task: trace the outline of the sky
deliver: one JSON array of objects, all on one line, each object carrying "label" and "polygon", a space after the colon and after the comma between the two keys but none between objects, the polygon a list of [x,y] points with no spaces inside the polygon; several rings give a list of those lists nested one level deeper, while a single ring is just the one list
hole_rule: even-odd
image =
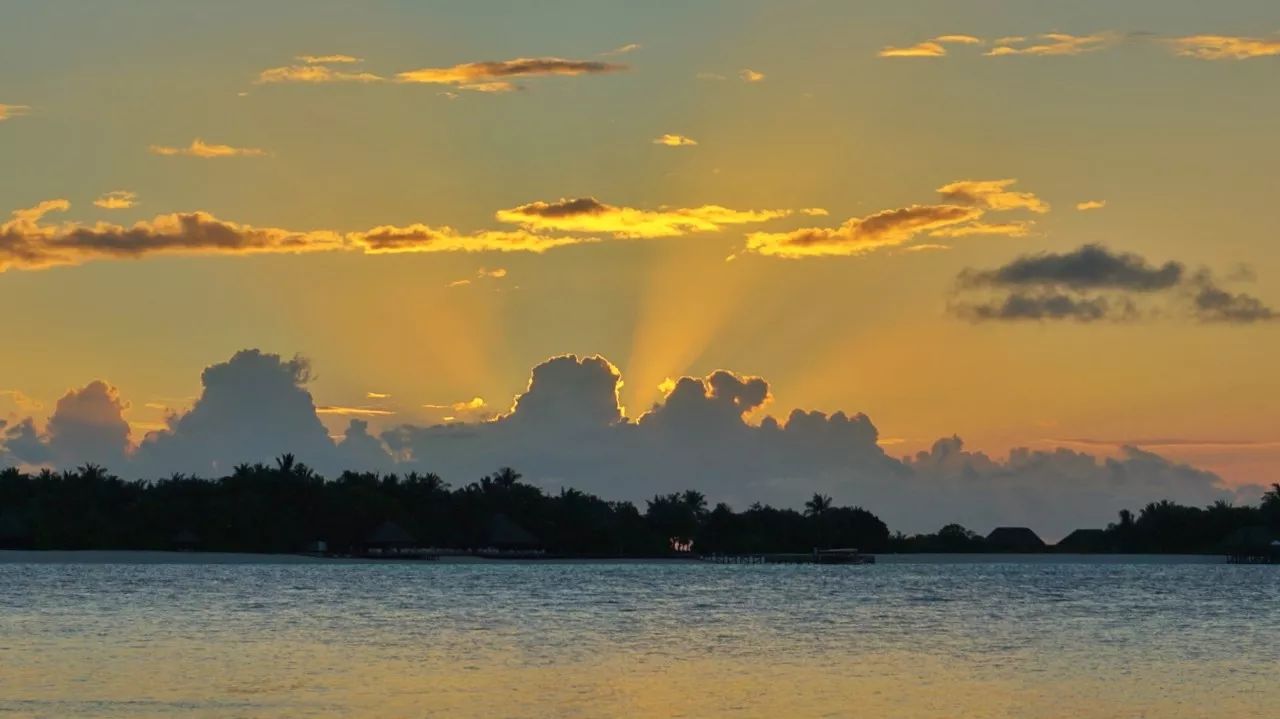
[{"label": "sky", "polygon": [[[580,371],[600,356],[621,381],[544,417],[547,423],[616,395],[597,421],[630,429],[670,403],[682,377],[695,378],[709,401],[716,371],[766,384],[760,400],[730,402],[733,431],[785,429],[792,410],[870,419],[875,436],[851,458],[837,449],[804,478],[800,450],[756,479],[785,489],[720,488],[742,501],[795,494],[810,480],[856,500],[869,482],[822,484],[862,460],[924,475],[916,453],[932,456],[960,436],[966,467],[988,462],[1015,476],[1020,456],[1085,457],[1098,470],[1149,455],[1206,481],[1198,500],[1274,482],[1280,454],[1280,341],[1274,119],[1280,112],[1280,8],[1273,2],[943,2],[172,3],[0,3],[0,305],[8,309],[0,361],[0,463],[54,465],[108,458],[141,471],[207,471],[236,452],[262,453],[239,423],[275,392],[303,403],[279,420],[341,440],[357,419],[366,461],[477,472],[476,451],[437,447],[441,424],[484,434],[515,416],[514,397],[530,392],[531,370],[570,353]],[[556,434],[527,462],[552,482],[591,484],[576,435]],[[241,350],[257,350],[270,391],[210,399],[207,368],[240,369]],[[189,468],[178,450],[150,451],[194,414],[220,450]],[[673,477],[696,482],[743,459],[731,442],[721,465],[693,447],[647,446],[647,452],[694,453]],[[593,488],[608,496],[644,496],[651,487],[639,470]],[[632,441],[600,440],[614,462],[634,462]]]}]

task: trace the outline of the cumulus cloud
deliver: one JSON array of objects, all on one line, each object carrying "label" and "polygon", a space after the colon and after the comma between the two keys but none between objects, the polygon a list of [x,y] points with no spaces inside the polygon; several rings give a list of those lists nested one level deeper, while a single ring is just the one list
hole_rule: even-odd
[{"label": "cumulus cloud", "polygon": [[46,465],[54,459],[52,451],[35,426],[34,419],[28,417],[16,423],[0,423],[0,430],[4,431],[0,438],[0,459],[7,465],[26,465],[35,466]]},{"label": "cumulus cloud", "polygon": [[49,224],[42,221],[51,212],[66,211],[71,206],[65,199],[45,201],[31,208],[14,211],[12,220],[0,224],[0,272],[10,269],[36,269],[81,263],[98,259],[133,259],[156,255],[229,255],[350,251],[372,254],[451,252],[522,252],[539,253],[562,246],[594,242],[594,238],[541,235],[521,230],[462,233],[450,227],[434,227],[418,224],[402,227],[388,225],[346,234],[329,230],[298,231],[267,227],[255,227],[222,220],[202,211],[167,214],[127,226],[104,223],[89,225],[74,223]]},{"label": "cumulus cloud", "polygon": [[881,211],[868,216],[851,218],[836,228],[803,228],[786,232],[755,232],[747,236],[746,252],[784,258],[832,256],[855,256],[887,248],[905,246],[923,235],[951,238],[981,235],[1025,236],[1032,224],[1027,221],[992,223],[979,221],[988,213],[1021,210],[1044,214],[1050,207],[1033,193],[1009,190],[1015,179],[996,180],[961,180],[937,188],[946,204],[917,205]]},{"label": "cumulus cloud", "polygon": [[129,209],[136,205],[138,196],[136,192],[121,190],[106,192],[92,203],[96,206],[105,209]]},{"label": "cumulus cloud", "polygon": [[0,103],[0,121],[4,121],[13,118],[28,114],[31,108],[26,105]]},{"label": "cumulus cloud", "polygon": [[1106,200],[1087,200],[1076,203],[1076,209],[1080,211],[1087,211],[1105,208],[1107,203]]},{"label": "cumulus cloud", "polygon": [[612,498],[639,500],[659,493],[692,487],[741,507],[757,500],[793,506],[816,490],[869,508],[885,517],[892,527],[909,531],[931,530],[955,520],[984,531],[998,524],[1025,523],[1053,538],[1080,526],[1102,526],[1122,507],[1136,507],[1163,496],[1202,504],[1231,495],[1215,475],[1171,462],[1137,449],[1124,449],[1119,458],[1106,460],[1070,450],[1038,451],[1017,448],[1004,460],[965,450],[957,437],[940,440],[930,451],[900,461],[886,455],[877,443],[878,431],[866,415],[795,410],[781,419],[769,416],[754,424],[747,418],[767,404],[771,392],[765,380],[720,370],[703,377],[684,377],[665,384],[663,400],[633,420],[616,404],[621,373],[603,358],[556,357],[534,370],[529,386],[511,412],[487,423],[427,427],[399,426],[382,435],[404,465],[463,477],[479,475],[495,462],[517,465],[526,476],[546,487],[575,486]]},{"label": "cumulus cloud", "polygon": [[1280,56],[1280,38],[1260,38],[1236,36],[1203,34],[1175,38],[1168,41],[1177,55],[1204,60],[1243,60],[1261,57]]},{"label": "cumulus cloud", "polygon": [[115,388],[100,380],[95,380],[82,388],[70,390],[58,400],[43,432],[38,431],[31,417],[6,427],[0,438],[0,457],[7,457],[10,463],[35,466],[48,465],[67,468],[89,463],[118,468],[124,466],[130,447],[130,427],[123,415],[128,405],[121,400]]},{"label": "cumulus cloud", "polygon": [[190,145],[184,147],[157,145],[151,145],[148,150],[153,154],[164,156],[186,156],[204,159],[211,159],[233,157],[258,157],[267,155],[264,149],[249,147],[236,147],[231,145],[206,143],[201,138],[195,138]]},{"label": "cumulus cloud", "polygon": [[316,405],[305,386],[311,377],[309,361],[299,357],[289,359],[256,350],[243,350],[229,360],[206,368],[201,375],[202,391],[189,411],[172,417],[166,430],[148,433],[135,452],[135,465],[139,470],[154,473],[179,471],[205,474],[230,471],[236,463],[268,460],[289,451],[313,466],[334,469],[340,464],[336,448],[318,417]]},{"label": "cumulus cloud", "polygon": [[878,56],[884,58],[924,58],[941,57],[947,55],[946,44],[955,44],[974,45],[983,43],[981,39],[972,35],[958,34],[944,34],[912,45],[899,47],[888,46],[879,51]]},{"label": "cumulus cloud", "polygon": [[1023,38],[1004,38],[984,54],[991,57],[1012,56],[1060,56],[1077,55],[1099,50],[1115,42],[1118,38],[1114,33],[1104,32],[1081,36],[1058,32],[1037,35],[1037,42],[1030,42]]},{"label": "cumulus cloud", "polygon": [[666,133],[651,141],[656,144],[672,147],[680,147],[698,145],[697,141],[684,135]]},{"label": "cumulus cloud", "polygon": [[518,224],[529,230],[549,230],[606,233],[618,238],[649,238],[678,236],[696,232],[718,231],[729,225],[752,224],[788,216],[790,210],[736,210],[716,205],[707,205],[691,208],[677,208],[661,207],[655,211],[605,204],[591,197],[573,199],[563,198],[553,202],[538,201],[496,212],[496,218],[503,222]]},{"label": "cumulus cloud", "polygon": [[748,68],[745,68],[740,71],[739,76],[744,82],[751,83],[757,83],[763,81],[766,76],[765,74]]},{"label": "cumulus cloud", "polygon": [[[1139,303],[1144,297],[1162,297],[1173,311],[1188,314],[1204,322],[1249,323],[1277,319],[1277,313],[1255,296],[1224,290],[1208,269],[1190,273],[1184,264],[1173,260],[1157,265],[1135,253],[1117,252],[1093,243],[1065,253],[1044,252],[1020,257],[991,270],[965,270],[957,277],[957,288],[966,298],[952,304],[953,312],[973,320],[1073,320],[1087,322],[1102,320],[1131,320],[1151,315],[1140,310]],[[985,299],[970,299],[976,294]]]},{"label": "cumulus cloud", "polygon": [[[797,410],[752,421],[768,407],[772,393],[766,380],[725,370],[664,382],[662,399],[635,418],[620,406],[621,370],[602,357],[555,356],[534,368],[527,386],[507,412],[491,419],[426,426],[399,425],[375,434],[367,417],[352,418],[339,438],[328,436],[308,389],[309,362],[246,349],[203,371],[201,394],[189,411],[172,416],[166,429],[150,433],[127,458],[128,427],[121,417],[125,405],[108,385],[99,381],[64,396],[43,435],[29,419],[0,428],[0,459],[13,463],[66,465],[115,457],[109,466],[125,476],[161,476],[174,472],[222,475],[241,462],[267,461],[287,451],[331,476],[344,468],[435,471],[460,483],[508,464],[549,490],[571,485],[609,498],[639,501],[659,493],[693,488],[741,508],[756,501],[794,507],[815,491],[832,495],[838,502],[860,504],[883,516],[893,529],[923,532],[956,520],[981,532],[999,524],[1028,524],[1052,539],[1080,526],[1102,526],[1120,509],[1164,498],[1199,504],[1232,497],[1217,476],[1129,446],[1112,460],[1066,449],[1047,451],[1015,449],[1005,459],[967,450],[957,437],[939,439],[930,450],[898,460],[883,452],[876,427],[866,415]],[[478,399],[447,405],[479,410],[485,403]]]},{"label": "cumulus cloud", "polygon": [[574,60],[552,57],[520,58],[510,60],[467,63],[449,67],[425,68],[397,73],[396,80],[403,83],[418,83],[450,85],[465,89],[486,92],[504,92],[517,89],[508,79],[544,76],[577,76],[587,74],[601,74],[619,72],[627,69],[626,65],[596,61]]}]

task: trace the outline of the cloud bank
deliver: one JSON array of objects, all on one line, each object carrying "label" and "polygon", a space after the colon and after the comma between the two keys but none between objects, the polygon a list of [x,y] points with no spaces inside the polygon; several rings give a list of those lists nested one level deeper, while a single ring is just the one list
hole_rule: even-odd
[{"label": "cloud bank", "polygon": [[[1130,446],[1110,460],[1068,449],[1046,451],[1015,449],[1003,460],[967,450],[956,436],[939,439],[930,450],[897,460],[882,451],[876,426],[864,414],[797,410],[756,421],[773,399],[767,380],[723,370],[664,383],[662,400],[635,418],[619,405],[620,370],[602,357],[555,356],[532,370],[527,388],[515,398],[509,410],[490,419],[425,426],[402,424],[374,434],[368,422],[379,415],[355,416],[336,440],[326,432],[307,386],[311,368],[307,361],[247,349],[203,371],[201,392],[189,410],[171,415],[167,427],[131,444],[125,404],[111,386],[99,380],[63,396],[43,431],[29,418],[0,430],[0,463],[69,467],[85,462],[104,463],[125,476],[162,476],[175,472],[221,475],[240,462],[267,461],[287,451],[330,476],[344,468],[435,471],[453,483],[464,483],[506,464],[548,489],[573,486],[613,499],[642,500],[658,493],[694,488],[741,508],[755,501],[795,507],[814,492],[830,493],[838,502],[861,504],[881,515],[895,529],[924,532],[955,520],[983,532],[998,524],[1027,524],[1053,538],[1080,526],[1102,526],[1120,509],[1163,498],[1199,504],[1233,496],[1217,476]],[[486,403],[479,399],[455,404],[462,411],[481,411]]]},{"label": "cloud bank", "polygon": [[[155,255],[207,255],[290,254],[343,251],[370,254],[460,252],[522,252],[540,254],[555,248],[601,242],[599,235],[620,239],[676,237],[694,233],[719,231],[734,225],[761,223],[791,215],[791,210],[738,210],[711,204],[692,208],[664,207],[652,210],[610,205],[589,197],[548,202],[538,201],[496,212],[498,221],[521,226],[517,229],[492,229],[463,233],[451,227],[417,223],[405,226],[383,225],[360,231],[304,230],[252,226],[220,219],[204,211],[165,214],[127,226],[102,222],[91,225],[74,222],[55,224],[46,221],[48,214],[70,210],[67,199],[46,200],[33,207],[14,211],[10,220],[0,224],[0,273],[10,269],[40,269],[104,259],[138,259]],[[120,192],[103,196],[94,204],[113,209],[133,206],[136,195]],[[815,214],[813,207],[801,213]]]}]

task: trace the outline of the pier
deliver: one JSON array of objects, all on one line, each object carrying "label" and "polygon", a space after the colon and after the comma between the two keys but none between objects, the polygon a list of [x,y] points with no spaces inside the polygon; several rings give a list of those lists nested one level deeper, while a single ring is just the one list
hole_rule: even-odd
[{"label": "pier", "polygon": [[710,554],[699,557],[704,561],[720,564],[875,564],[875,556],[861,553],[856,549],[815,549],[809,553],[773,553],[751,554]]}]

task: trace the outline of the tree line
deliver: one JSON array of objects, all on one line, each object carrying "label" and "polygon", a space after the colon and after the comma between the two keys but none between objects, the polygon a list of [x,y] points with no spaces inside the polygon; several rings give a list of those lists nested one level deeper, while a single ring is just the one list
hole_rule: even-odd
[{"label": "tree line", "polygon": [[[183,546],[208,551],[249,552],[298,552],[322,540],[332,552],[355,551],[380,526],[392,521],[419,546],[463,550],[487,547],[495,516],[522,529],[546,553],[565,556],[630,557],[669,556],[688,546],[695,553],[809,552],[815,547],[853,547],[872,552],[978,552],[994,550],[983,537],[953,523],[932,534],[892,534],[882,520],[862,507],[835,506],[830,497],[818,494],[806,501],[802,511],[755,504],[739,512],[722,503],[713,506],[696,490],[653,496],[642,509],[632,502],[610,501],[570,488],[551,493],[526,482],[510,467],[455,488],[433,473],[384,474],[348,471],[329,481],[287,454],[272,464],[242,464],[224,477],[208,479],[178,474],[158,480],[124,480],[95,464],[68,471],[28,473],[11,468],[0,471],[0,547],[43,549],[108,549],[163,550]],[[1241,529],[1264,527],[1280,536],[1280,485],[1274,485],[1258,507],[1218,503],[1202,509],[1165,501],[1150,504],[1135,514],[1123,510],[1117,522],[1091,536],[1081,551],[1213,553]]]}]

